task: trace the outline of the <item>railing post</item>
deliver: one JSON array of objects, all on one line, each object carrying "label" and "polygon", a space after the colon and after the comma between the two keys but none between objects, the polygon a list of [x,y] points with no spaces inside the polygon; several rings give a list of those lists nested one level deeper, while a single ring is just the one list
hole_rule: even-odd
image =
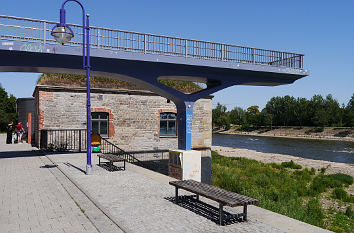
[{"label": "railing post", "polygon": [[40,132],[40,148],[43,149],[47,149],[48,145],[48,130],[44,129],[43,128]]},{"label": "railing post", "polygon": [[43,38],[43,43],[46,44],[46,22],[44,22],[43,27],[43,35],[44,33]]},{"label": "railing post", "polygon": [[252,63],[255,64],[255,48],[251,49],[253,50],[252,53],[253,53],[252,56]]},{"label": "railing post", "polygon": [[185,57],[187,57],[188,53],[187,40],[185,40]]},{"label": "railing post", "polygon": [[225,60],[224,59],[224,55],[223,52],[224,46],[225,45],[221,44],[221,61]]},{"label": "railing post", "polygon": [[284,59],[282,51],[281,54],[281,66],[284,66]]},{"label": "railing post", "polygon": [[100,32],[98,29],[97,33],[98,31],[97,35],[98,35],[97,43],[97,47],[100,48]]},{"label": "railing post", "polygon": [[82,148],[81,145],[81,130],[79,130],[79,151],[80,153]]},{"label": "railing post", "polygon": [[144,54],[146,54],[146,39],[147,35],[145,33],[144,35]]}]

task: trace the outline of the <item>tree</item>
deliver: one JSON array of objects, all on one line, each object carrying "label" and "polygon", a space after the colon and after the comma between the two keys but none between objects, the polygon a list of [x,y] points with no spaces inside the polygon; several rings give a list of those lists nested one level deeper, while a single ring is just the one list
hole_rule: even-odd
[{"label": "tree", "polygon": [[227,109],[226,106],[222,105],[219,103],[218,102],[216,108],[212,110],[212,122],[214,127],[221,127],[230,128],[230,120],[228,115],[226,112]]},{"label": "tree", "polygon": [[6,131],[7,124],[11,121],[15,121],[17,120],[16,107],[16,98],[12,95],[11,94],[9,98],[8,95],[4,88],[0,85],[0,131]]},{"label": "tree", "polygon": [[326,112],[325,107],[325,101],[321,95],[314,95],[310,101],[310,106],[309,110],[311,114],[312,118],[311,119],[312,121],[312,125],[317,126],[324,126],[328,125],[329,118],[329,114]]},{"label": "tree", "polygon": [[328,120],[327,126],[341,126],[342,116],[340,106],[337,100],[333,99],[332,95],[330,94],[326,96],[326,97],[324,106]]},{"label": "tree", "polygon": [[309,104],[307,99],[305,98],[298,98],[296,101],[294,112],[295,117],[296,121],[296,125],[300,126],[300,127],[304,125],[305,122],[305,125],[307,120],[308,122],[308,106]]},{"label": "tree", "polygon": [[350,127],[354,127],[354,94],[353,94],[346,107],[344,108],[343,113],[343,121],[345,125]]},{"label": "tree", "polygon": [[261,113],[259,111],[259,106],[254,105],[247,108],[247,113],[246,111],[247,119],[248,123],[253,126],[256,127],[257,127],[261,126],[263,122],[262,118],[263,118]]},{"label": "tree", "polygon": [[230,117],[230,121],[231,123],[236,125],[240,125],[246,120],[245,117],[245,112],[242,108],[238,107],[235,107],[234,109],[230,111],[229,115]]}]

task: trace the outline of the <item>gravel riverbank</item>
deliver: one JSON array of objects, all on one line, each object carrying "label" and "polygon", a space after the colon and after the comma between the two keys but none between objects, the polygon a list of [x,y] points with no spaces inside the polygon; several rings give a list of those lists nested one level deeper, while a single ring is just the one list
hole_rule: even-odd
[{"label": "gravel riverbank", "polygon": [[[317,160],[309,159],[288,155],[272,153],[265,153],[252,150],[227,147],[217,146],[212,146],[212,150],[218,153],[223,156],[230,157],[241,157],[256,160],[265,163],[273,163],[271,162],[277,163],[288,162],[292,160],[296,163],[301,165],[304,168],[315,168],[317,171],[322,168],[326,168],[325,174],[343,173],[354,177],[354,164],[350,164],[333,162],[321,160]],[[351,185],[347,191],[354,196],[354,185]]]}]

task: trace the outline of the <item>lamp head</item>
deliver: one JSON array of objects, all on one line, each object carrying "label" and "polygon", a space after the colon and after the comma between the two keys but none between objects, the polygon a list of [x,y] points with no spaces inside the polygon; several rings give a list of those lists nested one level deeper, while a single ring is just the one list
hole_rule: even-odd
[{"label": "lamp head", "polygon": [[74,36],[74,34],[70,27],[64,24],[56,24],[58,25],[54,26],[51,32],[51,34],[57,42],[63,45],[66,43],[68,43]]}]

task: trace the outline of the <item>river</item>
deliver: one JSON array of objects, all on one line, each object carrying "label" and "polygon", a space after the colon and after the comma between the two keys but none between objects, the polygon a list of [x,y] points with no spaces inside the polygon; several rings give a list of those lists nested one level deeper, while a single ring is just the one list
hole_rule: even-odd
[{"label": "river", "polygon": [[352,164],[354,164],[354,142],[327,140],[298,139],[288,138],[266,137],[262,137],[243,135],[213,134],[213,146],[219,146],[248,149],[266,153],[277,153],[318,160],[322,160]]}]

